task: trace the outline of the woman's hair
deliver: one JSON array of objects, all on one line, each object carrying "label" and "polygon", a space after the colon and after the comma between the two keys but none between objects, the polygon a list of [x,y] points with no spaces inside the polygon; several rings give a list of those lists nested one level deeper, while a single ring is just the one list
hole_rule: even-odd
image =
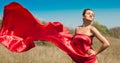
[{"label": "woman's hair", "polygon": [[94,11],[92,9],[88,8],[84,9],[84,10],[82,14],[84,16],[87,10],[89,10]]}]

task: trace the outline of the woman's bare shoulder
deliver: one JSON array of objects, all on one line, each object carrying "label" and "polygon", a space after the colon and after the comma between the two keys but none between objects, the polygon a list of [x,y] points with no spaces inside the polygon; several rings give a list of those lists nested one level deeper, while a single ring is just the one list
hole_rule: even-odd
[{"label": "woman's bare shoulder", "polygon": [[97,35],[101,35],[101,34],[97,29],[96,27],[92,26],[91,25],[91,30],[93,34],[99,36]]},{"label": "woman's bare shoulder", "polygon": [[91,25],[90,28],[90,29],[94,31],[97,30],[96,27],[95,27]]},{"label": "woman's bare shoulder", "polygon": [[75,29],[79,29],[81,26],[80,25],[75,28]]}]

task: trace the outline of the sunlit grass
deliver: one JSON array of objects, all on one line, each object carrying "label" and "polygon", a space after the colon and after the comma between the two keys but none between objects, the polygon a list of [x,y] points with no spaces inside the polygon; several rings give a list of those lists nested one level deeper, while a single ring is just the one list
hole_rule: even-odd
[{"label": "sunlit grass", "polygon": [[[0,45],[0,63],[71,63],[73,62],[69,56],[65,53],[55,46],[37,46],[34,48],[26,52],[20,53],[14,53],[5,48],[4,46]],[[113,38],[109,37],[106,38],[109,40],[109,41],[111,45],[110,47],[103,52],[98,55],[97,54],[99,61],[99,63],[120,63],[120,39]],[[94,46],[95,50],[99,48],[100,44],[100,42],[96,39],[94,39],[93,46],[94,44],[93,48]]]},{"label": "sunlit grass", "polygon": [[[98,55],[99,63],[120,63],[120,39],[118,39],[110,37],[106,37],[110,43],[110,47],[108,48]],[[100,46],[100,43],[99,41],[95,39],[94,42],[94,46],[97,50]],[[98,41],[99,43],[97,43]]]}]

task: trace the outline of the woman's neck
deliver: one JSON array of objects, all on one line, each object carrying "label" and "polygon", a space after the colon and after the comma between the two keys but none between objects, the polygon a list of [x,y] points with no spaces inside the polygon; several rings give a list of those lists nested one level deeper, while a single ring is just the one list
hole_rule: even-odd
[{"label": "woman's neck", "polygon": [[82,27],[86,27],[92,24],[90,23],[92,22],[86,22],[84,21],[82,25]]}]

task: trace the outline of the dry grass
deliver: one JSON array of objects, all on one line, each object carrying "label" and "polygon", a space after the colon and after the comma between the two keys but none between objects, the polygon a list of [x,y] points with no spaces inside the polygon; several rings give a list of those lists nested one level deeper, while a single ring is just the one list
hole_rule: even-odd
[{"label": "dry grass", "polygon": [[[120,39],[118,39],[110,37],[106,37],[110,43],[110,47],[98,55],[99,63],[120,63]],[[100,47],[100,42],[99,41],[95,39],[94,41],[95,43],[94,44],[94,48],[98,49],[99,45]],[[98,44],[98,42],[99,42],[99,43]]]},{"label": "dry grass", "polygon": [[[0,45],[0,63],[72,63],[72,62],[71,58],[58,48],[54,46],[37,46],[34,48],[26,52],[22,53],[14,53],[5,48],[4,46]],[[98,55],[99,63],[120,63],[120,39],[113,38],[109,37],[106,38],[110,41],[111,46],[106,50],[100,54]],[[93,44],[96,50],[98,48],[100,44],[98,40],[95,39],[94,42],[94,44]]]},{"label": "dry grass", "polygon": [[72,62],[71,58],[70,58],[62,51],[56,47],[52,46],[38,46],[26,52],[22,53],[14,53],[6,49],[5,47],[1,46],[0,47],[0,63],[61,63],[59,62],[66,63],[71,63]]}]

